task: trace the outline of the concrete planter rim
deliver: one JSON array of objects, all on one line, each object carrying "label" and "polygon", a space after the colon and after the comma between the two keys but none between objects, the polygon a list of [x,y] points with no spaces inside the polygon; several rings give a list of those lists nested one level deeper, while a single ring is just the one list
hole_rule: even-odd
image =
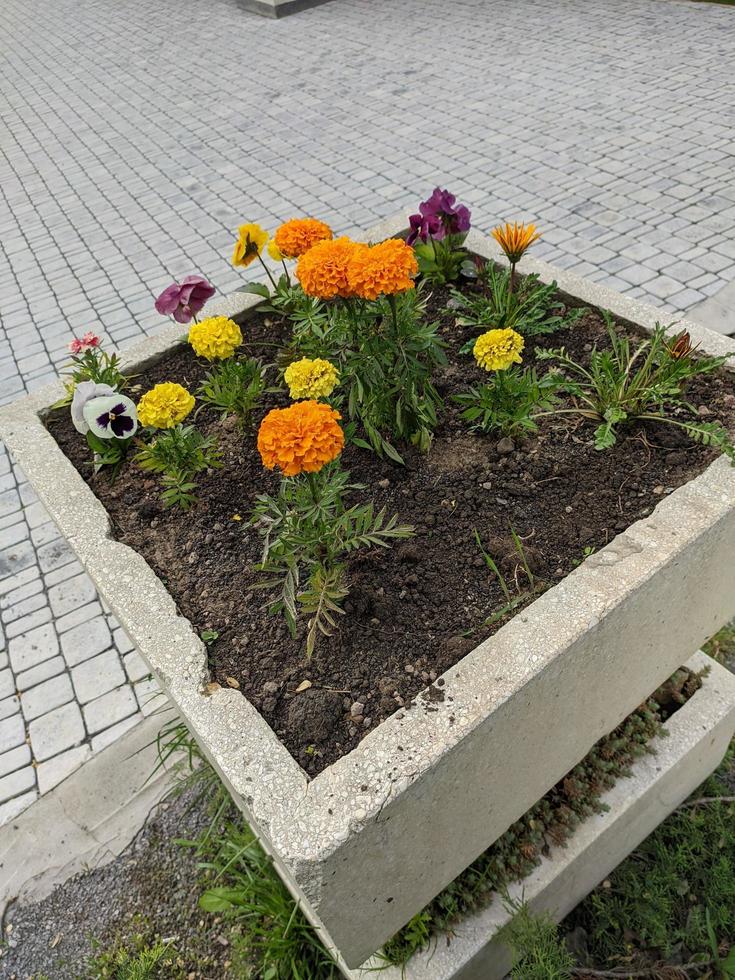
[{"label": "concrete planter rim", "polygon": [[[472,736],[483,730],[490,716],[504,717],[514,699],[533,696],[535,681],[545,671],[555,672],[557,655],[574,649],[635,591],[659,575],[665,562],[678,562],[691,542],[716,530],[735,509],[735,472],[724,458],[716,460],[706,471],[662,500],[650,517],[637,522],[532,603],[443,675],[447,699],[427,712],[418,707],[397,712],[374,729],[354,750],[310,780],[258,713],[238,691],[222,689],[207,694],[206,649],[144,558],[112,538],[106,511],[48,433],[40,417],[63,393],[61,382],[56,382],[0,410],[0,433],[123,626],[134,640],[238,801],[290,886],[320,929],[322,924],[313,910],[329,900],[329,875],[322,869],[348,860],[368,827],[382,842],[393,814],[407,800],[422,813],[421,782],[439,763],[449,768]],[[580,302],[608,308],[619,318],[649,330],[660,317],[652,308],[529,257],[518,268],[523,273],[534,272]],[[177,324],[123,352],[123,370],[141,369],[180,341],[184,332]],[[400,901],[392,915],[399,925],[377,927],[371,939],[367,930],[354,947],[340,936],[333,940],[329,912],[325,940],[336,949],[345,948],[350,967],[358,964],[401,924]],[[735,341],[685,321],[680,322],[705,353],[735,356]],[[235,293],[207,307],[210,314],[246,317],[262,300],[250,294]],[[373,242],[405,231],[405,216],[379,224],[368,236]],[[490,241],[471,231],[466,247],[491,259],[499,253]],[[444,886],[426,882],[423,889],[435,894]],[[473,860],[475,855],[454,870],[447,881]],[[426,901],[416,897],[416,912]]]}]

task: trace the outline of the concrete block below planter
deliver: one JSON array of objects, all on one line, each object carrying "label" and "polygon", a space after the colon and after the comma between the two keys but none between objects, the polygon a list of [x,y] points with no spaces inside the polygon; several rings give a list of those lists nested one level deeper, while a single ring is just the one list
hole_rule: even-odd
[{"label": "concrete block below planter", "polygon": [[239,0],[239,4],[245,11],[272,18],[280,18],[312,8],[328,2],[330,0]]},{"label": "concrete block below planter", "polygon": [[[527,902],[532,913],[548,912],[559,922],[634,849],[720,764],[735,730],[735,676],[699,651],[686,665],[692,670],[711,668],[700,689],[665,725],[668,736],[654,740],[655,755],[647,755],[635,764],[631,777],[622,779],[602,798],[609,810],[583,822],[565,847],[556,848],[526,879],[508,889],[511,900]],[[511,968],[511,953],[501,938],[512,917],[499,898],[487,909],[468,917],[457,926],[456,933],[448,945],[443,936],[429,949],[413,957],[405,969],[390,968],[375,972],[381,961],[375,957],[356,970],[344,973],[350,980],[448,980],[501,980]]]}]

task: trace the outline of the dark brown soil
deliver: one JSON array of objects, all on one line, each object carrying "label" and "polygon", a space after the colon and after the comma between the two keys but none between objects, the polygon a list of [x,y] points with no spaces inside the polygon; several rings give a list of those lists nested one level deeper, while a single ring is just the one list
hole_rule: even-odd
[{"label": "dark brown soil", "polygon": [[[292,640],[283,618],[266,614],[264,592],[253,592],[261,543],[258,532],[247,524],[255,493],[276,492],[279,479],[262,468],[253,430],[245,433],[205,408],[196,419],[203,430],[216,436],[225,466],[199,480],[200,503],[187,512],[161,507],[158,482],[128,462],[113,484],[105,473],[93,477],[86,442],[72,427],[67,411],[49,418],[49,429],[109,511],[117,536],[144,555],[198,631],[215,630],[220,635],[209,649],[213,680],[239,688],[260,711],[306,772],[314,775],[351,749],[379,723],[414,697],[504,622],[485,623],[506,605],[502,591],[486,567],[474,537],[475,530],[515,591],[529,590],[510,535],[511,526],[521,538],[538,593],[564,577],[592,549],[599,549],[632,523],[650,513],[662,497],[700,473],[718,454],[692,443],[674,427],[652,423],[628,427],[612,450],[599,452],[592,447],[593,424],[566,415],[545,421],[538,435],[510,451],[495,438],[470,433],[448,396],[487,378],[459,348],[478,330],[458,327],[440,292],[432,299],[433,315],[440,319],[450,361],[436,385],[448,402],[431,451],[426,457],[405,449],[406,467],[400,467],[353,446],[345,451],[342,464],[370,489],[362,493],[416,527],[416,537],[393,548],[355,554],[349,565],[350,594],[338,633],[321,641],[311,662],[304,660],[304,628]],[[734,427],[735,400],[733,379],[724,372],[693,383],[687,397],[708,417]],[[206,368],[182,345],[135,381],[145,390],[159,380],[175,380],[194,390]],[[567,332],[539,338],[538,346],[564,346],[583,360],[594,343],[607,343],[600,315],[590,311]],[[249,352],[273,362],[274,344],[287,340],[287,327],[260,314],[244,327]],[[534,341],[528,340],[524,363],[533,363]],[[272,395],[255,422],[282,398]],[[304,679],[312,682],[310,689],[294,693]]]}]

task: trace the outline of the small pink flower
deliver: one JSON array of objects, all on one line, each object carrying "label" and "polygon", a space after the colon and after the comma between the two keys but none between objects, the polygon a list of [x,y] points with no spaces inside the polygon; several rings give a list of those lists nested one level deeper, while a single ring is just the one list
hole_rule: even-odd
[{"label": "small pink flower", "polygon": [[100,338],[91,331],[89,331],[83,335],[81,342],[84,346],[89,347],[98,347],[100,344]]},{"label": "small pink flower", "polygon": [[68,346],[69,351],[73,354],[77,354],[81,353],[84,348],[84,345],[82,340],[74,338]]}]

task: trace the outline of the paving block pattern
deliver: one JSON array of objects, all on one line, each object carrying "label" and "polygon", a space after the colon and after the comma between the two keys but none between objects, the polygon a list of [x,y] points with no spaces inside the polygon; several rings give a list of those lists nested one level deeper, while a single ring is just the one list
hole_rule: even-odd
[{"label": "paving block pattern", "polygon": [[[735,83],[731,72],[733,13],[725,6],[656,0],[545,0],[513,4],[496,0],[338,0],[279,22],[246,14],[231,0],[85,0],[5,0],[0,6],[0,308],[0,405],[44,383],[62,366],[71,337],[93,328],[114,346],[161,327],[152,298],[174,278],[199,271],[226,293],[243,281],[229,263],[234,229],[245,219],[274,225],[301,212],[325,218],[337,232],[356,232],[403,208],[408,212],[440,182],[471,205],[476,226],[488,228],[498,220],[533,219],[545,233],[534,254],[633,296],[653,300],[670,318],[706,301],[735,277]],[[118,736],[156,702],[144,666],[7,454],[0,452],[0,822],[11,818],[86,757]]]}]

